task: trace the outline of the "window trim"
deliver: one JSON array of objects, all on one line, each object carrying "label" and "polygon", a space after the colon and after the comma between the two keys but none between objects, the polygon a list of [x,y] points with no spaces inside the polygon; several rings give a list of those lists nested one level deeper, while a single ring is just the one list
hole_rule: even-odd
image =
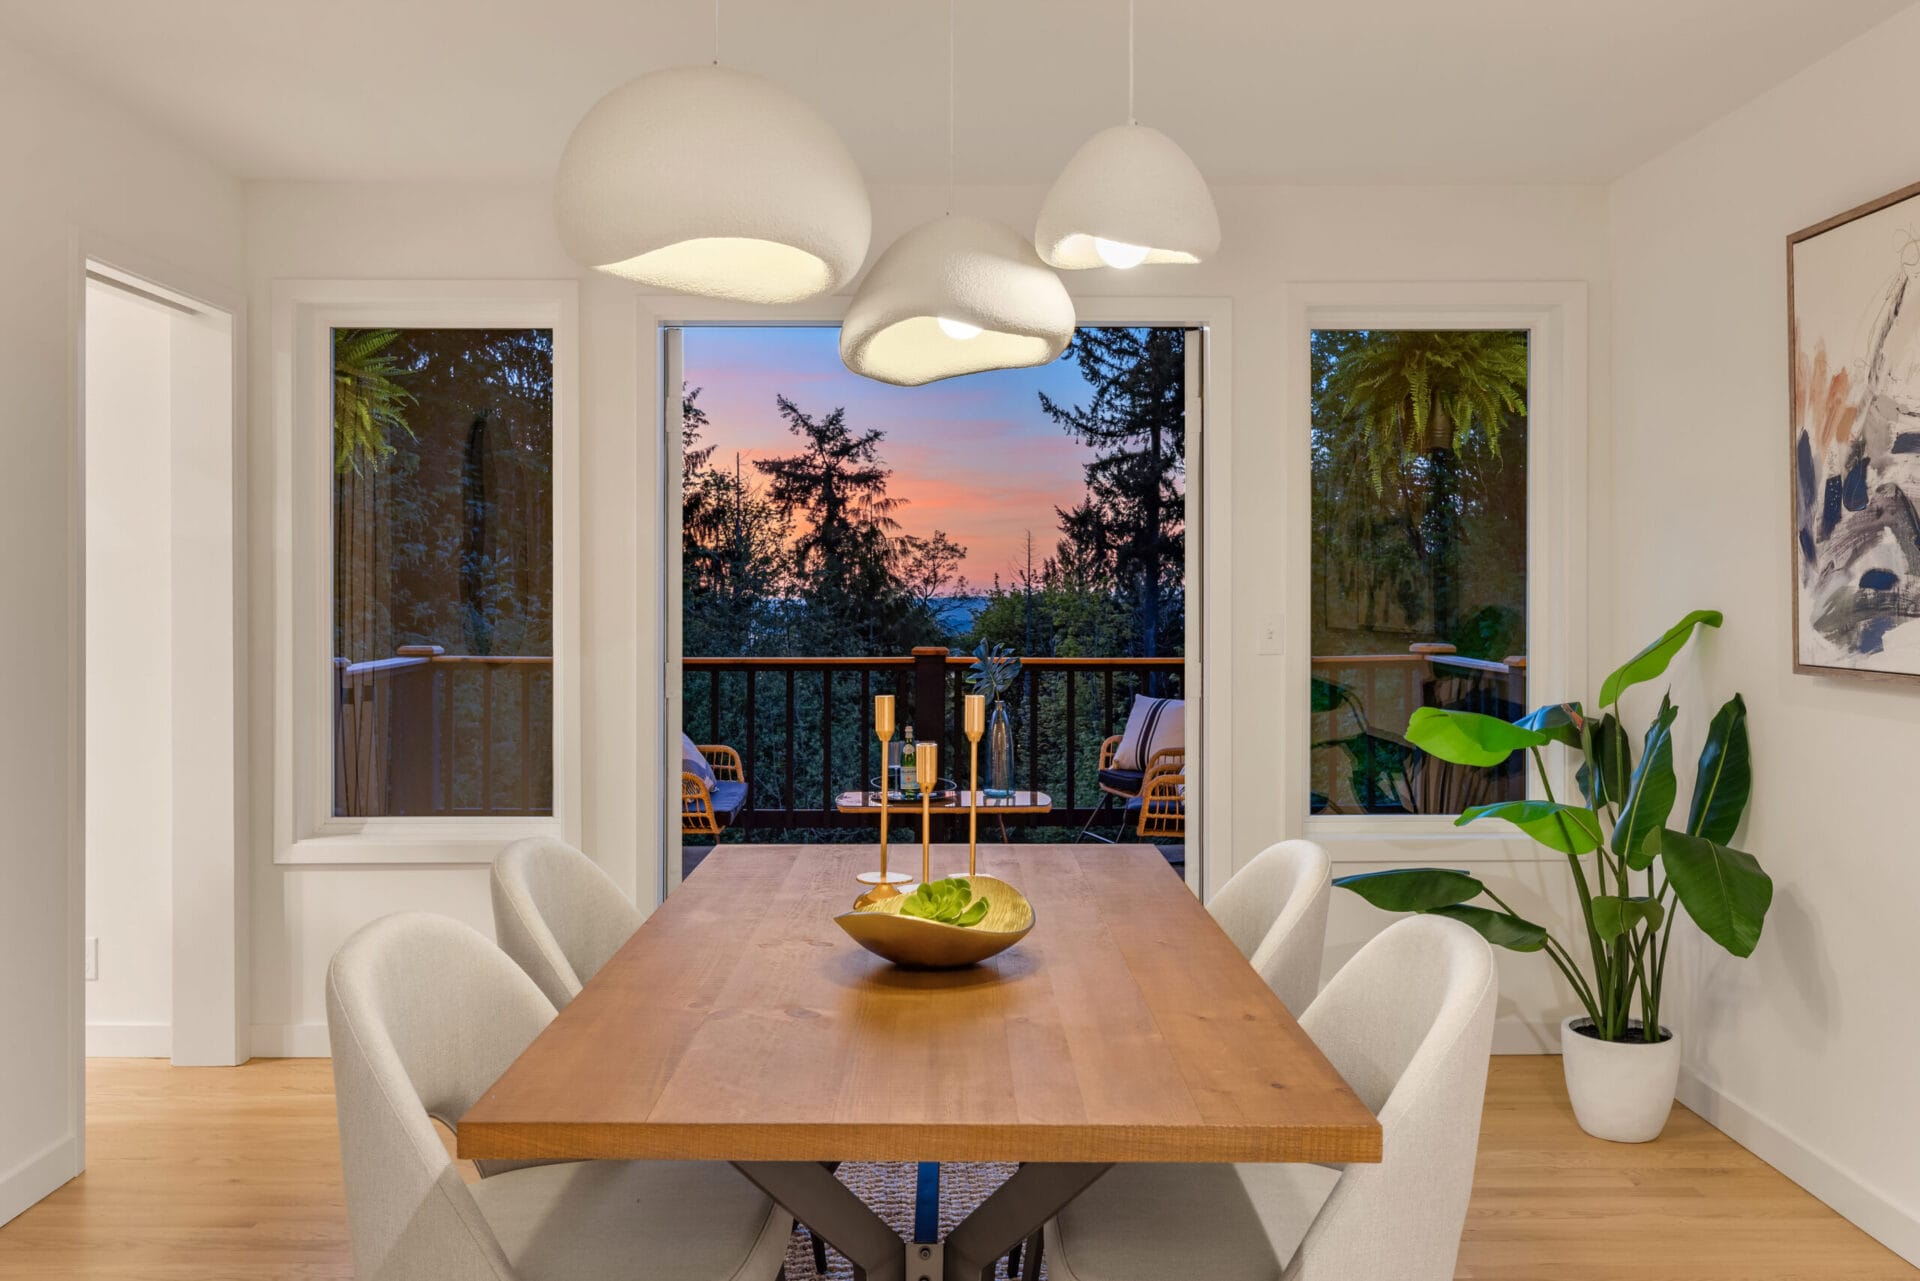
[{"label": "window trim", "polygon": [[[1587,287],[1579,282],[1305,284],[1288,288],[1286,333],[1290,390],[1286,413],[1286,457],[1303,461],[1309,456],[1311,423],[1310,334],[1318,329],[1419,328],[1523,329],[1529,332],[1529,378],[1527,630],[1529,702],[1536,706],[1560,698],[1583,698],[1587,672]],[[1289,468],[1285,486],[1291,508],[1286,675],[1286,732],[1278,764],[1290,828],[1335,848],[1335,861],[1377,861],[1384,843],[1446,841],[1449,859],[1506,862],[1540,861],[1550,855],[1518,831],[1460,830],[1448,816],[1313,816],[1306,744],[1310,739],[1311,587],[1311,468]],[[1573,768],[1563,747],[1549,748],[1549,769],[1556,795],[1566,795],[1573,786]],[[1537,779],[1529,778],[1528,795],[1541,796]]]},{"label": "window trim", "polygon": [[[581,829],[580,495],[579,472],[578,287],[575,281],[293,281],[274,282],[272,314],[275,480],[274,718],[275,848],[276,864],[485,864],[511,841],[529,836],[555,836],[578,843]],[[333,327],[551,328],[554,347],[554,745],[554,814],[540,817],[336,817],[333,813],[331,434],[331,393],[327,341]]]}]

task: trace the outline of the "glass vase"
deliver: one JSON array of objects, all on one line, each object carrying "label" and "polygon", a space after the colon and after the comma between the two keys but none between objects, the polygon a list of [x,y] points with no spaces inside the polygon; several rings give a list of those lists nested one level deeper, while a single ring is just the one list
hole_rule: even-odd
[{"label": "glass vase", "polygon": [[1004,701],[996,699],[987,724],[987,761],[985,795],[991,798],[1003,799],[1013,795],[1015,774],[1014,733],[1011,719]]}]

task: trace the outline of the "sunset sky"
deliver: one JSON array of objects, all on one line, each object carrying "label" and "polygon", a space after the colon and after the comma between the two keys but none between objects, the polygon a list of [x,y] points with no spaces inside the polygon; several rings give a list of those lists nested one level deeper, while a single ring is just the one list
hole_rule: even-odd
[{"label": "sunset sky", "polygon": [[796,452],[797,441],[777,412],[775,394],[784,394],[816,419],[844,405],[852,430],[882,429],[881,461],[893,471],[888,492],[909,501],[899,514],[902,532],[924,536],[939,528],[969,552],[962,570],[973,590],[984,590],[997,572],[1006,580],[1024,559],[1026,532],[1033,532],[1035,561],[1051,553],[1058,536],[1056,507],[1072,507],[1084,494],[1083,466],[1093,455],[1041,412],[1037,393],[1043,389],[1060,404],[1083,404],[1089,392],[1073,361],[1057,361],[1045,367],[974,374],[915,388],[897,388],[849,373],[839,359],[836,328],[707,327],[684,330],[684,377],[711,421],[703,442],[717,446],[711,464],[729,466],[736,450],[748,477],[754,477],[753,460]]}]

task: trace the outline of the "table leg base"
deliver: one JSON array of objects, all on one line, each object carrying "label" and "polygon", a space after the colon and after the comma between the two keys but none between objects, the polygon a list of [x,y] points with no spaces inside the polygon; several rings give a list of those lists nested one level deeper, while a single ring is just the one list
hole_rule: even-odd
[{"label": "table leg base", "polygon": [[851,1262],[856,1281],[994,1281],[998,1261],[1018,1245],[1026,1243],[1026,1274],[1038,1273],[1038,1235],[1043,1225],[1110,1168],[1107,1164],[1025,1164],[952,1231],[944,1242],[905,1242],[825,1165],[813,1162],[735,1162],[736,1169]]},{"label": "table leg base", "polygon": [[735,1167],[773,1200],[849,1260],[856,1281],[907,1281],[905,1246],[897,1234],[826,1167],[817,1162],[734,1162]]}]

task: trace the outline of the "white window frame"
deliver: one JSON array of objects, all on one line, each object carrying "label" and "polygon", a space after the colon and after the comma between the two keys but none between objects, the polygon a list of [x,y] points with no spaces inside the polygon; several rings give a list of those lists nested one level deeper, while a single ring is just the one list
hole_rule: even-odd
[{"label": "white window frame", "polygon": [[[1187,486],[1191,501],[1200,504],[1201,527],[1187,531],[1187,575],[1200,585],[1200,610],[1186,612],[1186,689],[1200,719],[1201,737],[1190,742],[1189,777],[1203,777],[1206,762],[1230,759],[1230,712],[1207,703],[1210,690],[1230,690],[1233,658],[1231,616],[1232,304],[1227,298],[1198,296],[1074,297],[1078,326],[1184,327],[1205,332],[1199,382],[1188,384]],[[643,356],[643,402],[657,406],[654,493],[660,494],[661,517],[647,533],[658,540],[650,557],[642,551],[643,573],[678,564],[679,372],[663,337],[666,329],[716,325],[841,325],[849,300],[831,297],[780,309],[715,300],[664,296],[642,299],[637,317]],[[643,844],[640,890],[663,896],[679,882],[678,869],[666,855],[680,851],[679,808],[662,802],[679,795],[677,742],[680,732],[678,622],[677,574],[662,573],[659,591],[642,593],[641,723],[660,725],[658,736],[643,732],[639,779],[642,831],[655,831],[660,839]],[[1204,900],[1233,870],[1231,788],[1197,786],[1187,830],[1187,883]],[[649,846],[658,862],[647,867]]]},{"label": "white window frame", "polygon": [[[483,864],[507,845],[526,836],[553,836],[579,843],[581,813],[578,288],[575,281],[341,281],[276,281],[272,311],[275,472],[275,862],[282,864]],[[331,331],[339,326],[412,328],[550,328],[554,365],[553,816],[343,817],[333,815],[332,532]]]},{"label": "white window frame", "polygon": [[[1311,665],[1311,332],[1326,329],[1515,329],[1529,332],[1527,644],[1530,705],[1586,697],[1587,457],[1587,296],[1584,282],[1302,284],[1288,288],[1285,331],[1290,389],[1285,420],[1290,533],[1285,706],[1292,708],[1280,756],[1282,793],[1290,810],[1288,827],[1330,847],[1336,862],[1402,858],[1381,847],[1412,841],[1431,859],[1436,841],[1447,845],[1447,858],[1505,862],[1537,861],[1541,850],[1523,834],[1484,824],[1463,830],[1448,816],[1315,816],[1310,811]],[[1553,747],[1548,765],[1556,797],[1571,794],[1574,773],[1563,748]],[[1540,795],[1538,780],[1529,773],[1529,796]]]}]

